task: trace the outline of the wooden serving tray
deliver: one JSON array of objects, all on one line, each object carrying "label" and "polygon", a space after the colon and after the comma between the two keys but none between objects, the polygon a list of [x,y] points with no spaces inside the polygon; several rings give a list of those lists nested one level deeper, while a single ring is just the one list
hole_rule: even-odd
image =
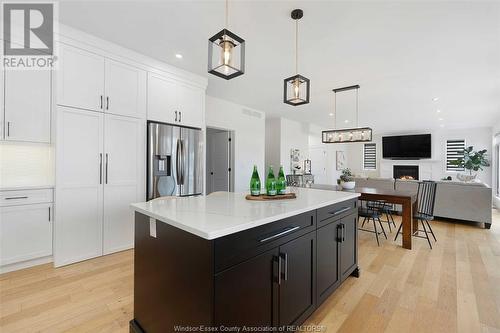
[{"label": "wooden serving tray", "polygon": [[253,196],[249,194],[245,196],[246,200],[261,201],[283,200],[286,199],[296,199],[296,194],[294,193],[288,193],[281,195],[269,196],[265,194],[262,194],[258,196]]}]

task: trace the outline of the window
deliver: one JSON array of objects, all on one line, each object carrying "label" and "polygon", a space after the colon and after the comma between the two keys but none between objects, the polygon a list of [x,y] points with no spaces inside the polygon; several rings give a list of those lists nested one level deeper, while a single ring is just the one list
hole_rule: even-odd
[{"label": "window", "polygon": [[464,139],[458,139],[456,140],[447,140],[446,145],[446,171],[464,171],[464,168],[452,164],[452,162],[464,157],[465,141]]},{"label": "window", "polygon": [[363,155],[364,167],[365,170],[376,170],[376,144],[374,143],[365,143],[364,146],[364,151]]}]

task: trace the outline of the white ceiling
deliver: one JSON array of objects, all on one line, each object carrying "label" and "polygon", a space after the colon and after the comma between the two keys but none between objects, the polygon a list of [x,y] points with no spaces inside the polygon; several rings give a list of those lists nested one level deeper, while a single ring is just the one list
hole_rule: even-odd
[{"label": "white ceiling", "polygon": [[[234,1],[230,2],[229,29],[246,40],[246,74],[228,81],[207,74],[207,39],[224,27],[224,1],[65,1],[60,3],[60,19],[64,23],[170,64],[209,77],[208,94],[265,111],[269,116],[281,116],[329,127],[333,127],[333,96],[332,89],[348,85],[360,84],[359,125],[369,125],[379,132],[432,129],[444,124],[446,128],[489,126],[500,117],[500,2],[413,2],[407,1],[393,2],[273,1]],[[304,16],[299,25],[299,73],[311,79],[311,104],[294,108],[283,103],[283,79],[294,74],[294,24],[289,15],[293,8],[303,8]],[[353,113],[345,114],[353,108],[339,104],[339,128],[347,118],[353,123]],[[184,55],[182,60],[174,58],[176,53]]]}]

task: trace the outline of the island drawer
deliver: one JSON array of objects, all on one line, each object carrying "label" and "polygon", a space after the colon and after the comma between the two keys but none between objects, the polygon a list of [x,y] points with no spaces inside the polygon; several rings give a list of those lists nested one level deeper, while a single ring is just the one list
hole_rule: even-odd
[{"label": "island drawer", "polygon": [[220,238],[214,240],[214,251],[215,271],[217,272],[278,246],[290,240],[316,229],[316,211],[311,211],[302,214],[284,219]]},{"label": "island drawer", "polygon": [[[317,217],[318,221],[323,221],[329,219],[338,219],[353,213],[353,210],[357,208],[357,199],[351,200],[335,204],[321,208],[317,209]],[[326,224],[323,223],[318,223],[318,227]]]}]

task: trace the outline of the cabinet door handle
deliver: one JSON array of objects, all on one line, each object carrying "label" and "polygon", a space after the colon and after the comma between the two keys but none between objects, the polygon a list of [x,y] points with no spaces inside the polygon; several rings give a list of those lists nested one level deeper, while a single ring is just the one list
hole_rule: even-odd
[{"label": "cabinet door handle", "polygon": [[99,184],[102,184],[102,153],[100,153],[99,156]]},{"label": "cabinet door handle", "polygon": [[26,199],[29,197],[27,196],[17,196],[15,197],[7,197],[3,199],[8,200],[22,199]]},{"label": "cabinet door handle", "polygon": [[281,269],[282,259],[281,255],[278,255],[278,285],[282,284],[281,283],[281,274],[282,276]]},{"label": "cabinet door handle", "polygon": [[10,121],[8,121],[7,124],[7,137],[11,136],[10,135]]},{"label": "cabinet door handle", "polygon": [[51,208],[49,205],[48,210],[48,220],[50,223],[51,219]]},{"label": "cabinet door handle", "polygon": [[342,234],[341,232],[342,237],[341,242],[344,242],[345,240],[345,224],[341,224],[341,228]]},{"label": "cabinet door handle", "polygon": [[103,95],[100,95],[100,109],[103,109]]},{"label": "cabinet door handle", "polygon": [[283,231],[273,235],[259,240],[260,243],[266,242],[270,240],[274,239],[278,237],[283,236],[299,229],[300,229],[300,226],[295,226],[297,227],[292,227],[287,229]]},{"label": "cabinet door handle", "polygon": [[281,255],[283,256],[285,268],[284,266],[284,281],[287,281],[288,279],[288,254],[286,253],[282,254]]},{"label": "cabinet door handle", "polygon": [[107,152],[105,157],[106,159],[105,164],[106,162],[105,167],[106,170],[104,171],[106,172],[105,177],[105,184],[108,184],[108,154]]},{"label": "cabinet door handle", "polygon": [[181,113],[179,110],[179,122],[181,122]]},{"label": "cabinet door handle", "polygon": [[[336,239],[337,237],[337,242],[341,243],[342,241],[342,226],[340,223],[337,227],[337,232]],[[340,236],[339,234],[340,231]]]},{"label": "cabinet door handle", "polygon": [[178,120],[177,111],[175,111],[175,120],[177,123]]},{"label": "cabinet door handle", "polygon": [[108,95],[106,98],[106,110],[109,110],[109,101],[110,99]]},{"label": "cabinet door handle", "polygon": [[343,208],[329,212],[329,214],[333,215],[335,215],[333,216],[338,215],[347,211],[351,209],[351,207],[343,207]]}]

